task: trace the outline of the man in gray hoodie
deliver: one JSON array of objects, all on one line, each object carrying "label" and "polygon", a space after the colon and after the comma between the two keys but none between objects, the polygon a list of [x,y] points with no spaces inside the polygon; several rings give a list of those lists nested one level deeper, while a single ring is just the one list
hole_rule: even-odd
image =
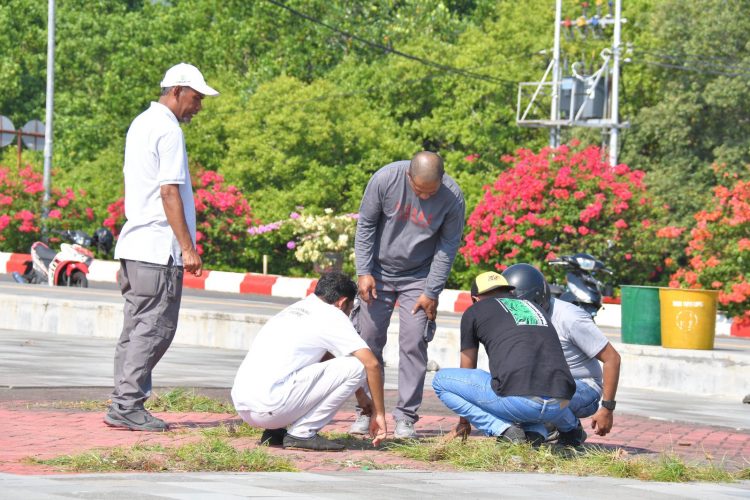
[{"label": "man in gray hoodie", "polygon": [[[414,156],[411,161],[398,161],[381,168],[370,179],[361,202],[355,240],[355,249],[360,305],[352,315],[352,321],[362,337],[381,362],[391,316],[397,300],[399,307],[399,358],[398,401],[393,413],[396,424],[394,436],[398,438],[415,438],[414,428],[422,398],[427,359],[427,344],[434,333],[438,296],[443,289],[462,238],[465,210],[463,194],[455,181],[444,173],[443,159],[435,153],[423,151]],[[349,432],[360,435],[369,432],[369,416],[361,413]]]}]

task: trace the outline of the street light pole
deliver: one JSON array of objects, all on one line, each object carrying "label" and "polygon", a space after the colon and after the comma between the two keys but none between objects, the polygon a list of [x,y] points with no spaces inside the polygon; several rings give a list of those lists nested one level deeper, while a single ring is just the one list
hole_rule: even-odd
[{"label": "street light pole", "polygon": [[44,174],[43,178],[44,190],[44,194],[42,212],[42,223],[43,233],[46,237],[46,220],[48,216],[49,209],[48,205],[50,197],[51,171],[51,167],[53,150],[53,120],[54,98],[54,64],[55,42],[55,0],[48,0],[48,36],[47,59],[46,105],[45,135],[44,154]]},{"label": "street light pole", "polygon": [[621,54],[621,0],[616,0],[615,5],[615,18],[613,40],[613,62],[612,83],[611,106],[611,122],[609,152],[609,162],[612,167],[616,166],[618,161],[619,119],[619,78]]},{"label": "street light pole", "polygon": [[562,0],[556,0],[553,58],[552,79],[552,89],[550,119],[553,124],[550,128],[550,147],[555,148],[560,147],[560,127],[557,123],[560,118],[560,44],[560,28],[562,16]]}]

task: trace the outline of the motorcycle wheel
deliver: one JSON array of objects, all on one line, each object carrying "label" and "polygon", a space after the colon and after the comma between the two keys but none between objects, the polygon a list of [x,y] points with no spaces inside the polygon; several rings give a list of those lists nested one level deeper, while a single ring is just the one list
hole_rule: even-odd
[{"label": "motorcycle wheel", "polygon": [[88,287],[88,280],[86,276],[82,271],[76,270],[71,275],[69,279],[69,286],[74,287]]}]

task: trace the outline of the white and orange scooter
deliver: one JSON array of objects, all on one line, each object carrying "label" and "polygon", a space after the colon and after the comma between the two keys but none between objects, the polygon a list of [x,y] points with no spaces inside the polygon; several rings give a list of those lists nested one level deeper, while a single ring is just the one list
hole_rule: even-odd
[{"label": "white and orange scooter", "polygon": [[61,243],[59,251],[55,251],[42,241],[33,242],[30,252],[32,261],[26,261],[26,268],[23,274],[14,271],[13,278],[20,283],[46,283],[50,286],[88,287],[88,279],[89,267],[94,259],[94,252],[88,248],[95,246],[106,255],[111,249],[114,239],[111,233],[105,228],[99,228],[93,238],[83,231],[77,230],[65,230],[57,233],[65,242]]}]

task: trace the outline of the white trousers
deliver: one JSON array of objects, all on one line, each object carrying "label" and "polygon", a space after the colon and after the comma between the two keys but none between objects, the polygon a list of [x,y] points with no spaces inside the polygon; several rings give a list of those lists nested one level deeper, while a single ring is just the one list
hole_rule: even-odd
[{"label": "white trousers", "polygon": [[268,429],[287,428],[289,434],[301,438],[308,438],[313,436],[332,419],[340,408],[363,383],[366,378],[364,366],[355,356],[345,356],[307,366],[293,374],[291,388],[285,396],[284,404],[277,410],[270,412],[256,412],[251,410],[239,411],[240,417],[251,426]]}]

